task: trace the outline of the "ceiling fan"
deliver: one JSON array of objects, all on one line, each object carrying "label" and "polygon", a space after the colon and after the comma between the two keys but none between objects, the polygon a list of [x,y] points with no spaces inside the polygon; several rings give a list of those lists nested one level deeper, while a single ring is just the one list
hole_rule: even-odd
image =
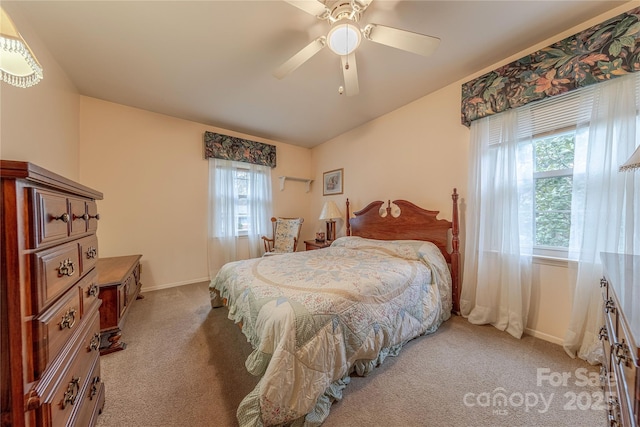
[{"label": "ceiling fan", "polygon": [[326,46],[341,57],[344,85],[339,88],[339,94],[346,92],[347,96],[357,95],[359,91],[355,51],[360,44],[363,37],[374,42],[421,55],[428,56],[434,52],[440,42],[439,38],[399,29],[372,23],[368,24],[362,28],[359,23],[364,12],[373,0],[304,0],[283,0],[288,3],[322,20],[326,20],[330,25],[330,29],[327,35],[318,37],[277,68],[273,73],[276,78],[281,79],[288,75],[320,51]]}]

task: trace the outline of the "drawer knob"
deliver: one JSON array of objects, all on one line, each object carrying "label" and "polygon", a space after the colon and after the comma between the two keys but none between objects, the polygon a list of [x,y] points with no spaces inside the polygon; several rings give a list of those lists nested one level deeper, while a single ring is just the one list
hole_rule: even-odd
[{"label": "drawer knob", "polygon": [[73,220],[82,219],[86,221],[89,220],[89,215],[86,213],[82,214],[84,215],[79,215],[73,214]]},{"label": "drawer knob", "polygon": [[74,263],[70,259],[66,259],[60,263],[60,265],[58,268],[58,277],[67,276],[71,276],[75,273],[75,268]]},{"label": "drawer knob", "polygon": [[628,360],[628,352],[627,347],[624,341],[624,340],[620,343],[615,343],[614,346],[613,352],[614,358],[617,364],[619,365],[622,363],[627,364]]},{"label": "drawer knob", "polygon": [[608,281],[604,278],[603,277],[600,281],[600,287],[606,287],[608,285]]},{"label": "drawer knob", "polygon": [[90,351],[95,351],[99,349],[100,345],[100,335],[99,333],[95,333],[91,339],[90,342],[88,349]]},{"label": "drawer knob", "polygon": [[56,216],[52,216],[52,219],[55,220],[59,220],[65,223],[68,223],[70,219],[70,217],[68,213],[63,213],[63,214],[57,217]]},{"label": "drawer knob", "polygon": [[615,303],[610,297],[606,302],[605,305],[605,312],[608,313],[615,313],[616,310]]},{"label": "drawer knob", "polygon": [[99,286],[94,283],[90,285],[87,292],[89,297],[97,297],[99,293]]},{"label": "drawer knob", "polygon": [[71,308],[65,312],[60,323],[60,329],[62,330],[66,328],[71,329],[74,325],[76,321],[76,312],[77,312],[75,308]]},{"label": "drawer knob", "polygon": [[88,215],[88,219],[93,219],[100,220],[100,214],[95,214],[97,215]]},{"label": "drawer knob", "polygon": [[97,254],[97,250],[95,247],[91,246],[90,246],[87,251],[86,253],[87,259],[92,259],[96,258]]},{"label": "drawer knob", "polygon": [[609,341],[608,340],[608,333],[606,327],[607,326],[602,326],[600,330],[598,335],[600,341],[605,340]]},{"label": "drawer knob", "polygon": [[77,397],[79,390],[80,377],[73,377],[66,390],[64,394],[62,403],[61,404],[61,409],[65,409],[68,403],[69,404],[73,405]]}]

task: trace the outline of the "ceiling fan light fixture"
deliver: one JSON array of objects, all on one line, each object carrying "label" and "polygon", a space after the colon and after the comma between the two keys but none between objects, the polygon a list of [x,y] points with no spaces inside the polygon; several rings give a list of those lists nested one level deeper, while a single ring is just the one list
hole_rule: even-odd
[{"label": "ceiling fan light fixture", "polygon": [[356,23],[350,20],[341,20],[334,23],[328,34],[327,39],[329,48],[335,53],[342,56],[351,54],[359,45],[361,41],[361,33],[359,28]]}]

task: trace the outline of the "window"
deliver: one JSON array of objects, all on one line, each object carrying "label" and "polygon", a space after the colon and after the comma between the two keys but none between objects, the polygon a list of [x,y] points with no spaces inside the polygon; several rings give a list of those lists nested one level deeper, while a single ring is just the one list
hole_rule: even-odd
[{"label": "window", "polygon": [[593,86],[554,97],[532,104],[529,115],[525,115],[518,125],[521,138],[532,143],[533,201],[533,250],[535,255],[567,258],[570,244],[572,198],[574,177],[574,164],[578,123],[589,123],[593,101]]},{"label": "window", "polygon": [[534,241],[536,246],[542,249],[547,248],[568,248],[569,244],[571,223],[571,203],[573,176],[573,169],[575,142],[575,131],[568,131],[561,133],[557,133],[533,139],[534,173],[535,198],[534,203]]},{"label": "window", "polygon": [[258,239],[269,231],[271,211],[271,171],[269,167],[219,159],[210,159],[209,187],[210,195],[210,232],[212,237],[230,239],[239,236],[252,236]]},{"label": "window", "polygon": [[237,246],[239,236],[243,237],[242,249],[248,246],[248,256],[254,258],[262,255],[262,245],[261,236],[270,232],[270,219],[272,210],[271,167],[215,158],[209,158],[209,261],[210,274],[212,278],[225,263],[241,259],[247,255],[244,249],[239,250]]},{"label": "window", "polygon": [[247,235],[249,228],[248,192],[249,171],[246,169],[236,168],[234,172],[234,187],[236,195],[235,204],[235,222],[237,235]]}]

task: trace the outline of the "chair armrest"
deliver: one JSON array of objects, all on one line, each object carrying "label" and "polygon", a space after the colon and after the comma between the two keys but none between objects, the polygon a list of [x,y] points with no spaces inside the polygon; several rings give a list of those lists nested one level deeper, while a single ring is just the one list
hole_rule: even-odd
[{"label": "chair armrest", "polygon": [[273,238],[269,238],[265,236],[262,236],[265,252],[271,252],[275,243],[275,239]]}]

